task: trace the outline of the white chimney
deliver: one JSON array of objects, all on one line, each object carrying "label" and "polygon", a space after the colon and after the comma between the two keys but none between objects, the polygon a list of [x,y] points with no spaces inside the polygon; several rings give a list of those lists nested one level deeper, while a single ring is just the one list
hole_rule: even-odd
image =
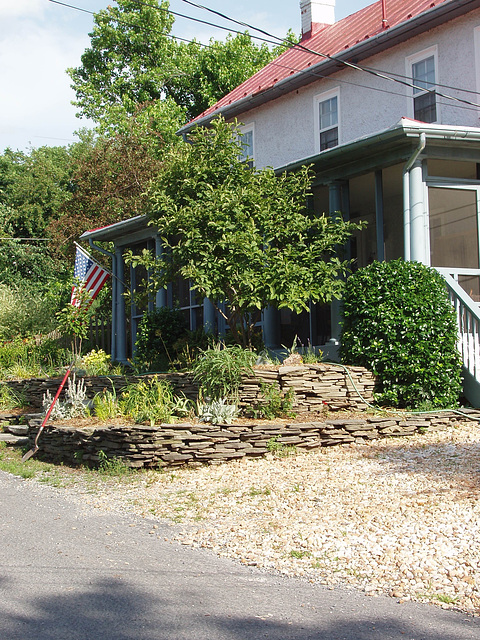
[{"label": "white chimney", "polygon": [[335,21],[335,0],[325,0],[321,1],[311,0],[300,0],[300,1],[302,36],[310,35],[323,26],[333,24]]}]

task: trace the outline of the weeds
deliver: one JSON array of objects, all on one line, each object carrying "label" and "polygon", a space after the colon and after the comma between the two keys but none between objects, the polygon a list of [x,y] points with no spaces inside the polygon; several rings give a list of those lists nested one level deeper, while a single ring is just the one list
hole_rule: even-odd
[{"label": "weeds", "polygon": [[273,454],[278,457],[287,457],[296,453],[296,447],[292,445],[287,445],[280,441],[280,436],[276,436],[269,439],[267,443],[267,450]]},{"label": "weeds", "polygon": [[253,407],[253,414],[255,418],[263,418],[270,420],[281,417],[294,417],[295,413],[292,410],[295,396],[295,392],[293,388],[288,389],[284,394],[275,383],[269,383],[261,382],[261,393],[263,397],[262,401]]},{"label": "weeds", "polygon": [[8,411],[17,408],[23,408],[27,406],[27,404],[22,394],[18,394],[10,388],[5,384],[0,384],[0,410]]},{"label": "weeds", "polygon": [[271,495],[271,489],[268,487],[263,488],[254,487],[252,486],[249,491],[249,497],[253,497],[261,495],[265,495],[266,496]]},{"label": "weeds", "polygon": [[120,476],[129,475],[132,473],[132,469],[121,458],[115,457],[109,458],[103,450],[99,450],[98,455],[99,459],[98,472],[103,475],[114,476]]},{"label": "weeds", "polygon": [[307,550],[291,550],[289,554],[290,557],[297,559],[301,559],[313,556],[311,552]]}]

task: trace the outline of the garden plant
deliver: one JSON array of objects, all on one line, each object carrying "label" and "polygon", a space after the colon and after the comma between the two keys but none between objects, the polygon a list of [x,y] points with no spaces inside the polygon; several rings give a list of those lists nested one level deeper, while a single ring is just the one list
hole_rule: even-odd
[{"label": "garden plant", "polygon": [[384,405],[411,409],[453,407],[457,405],[461,391],[461,360],[456,346],[458,337],[455,313],[448,296],[443,278],[433,269],[421,264],[399,260],[387,262],[376,262],[359,270],[348,279],[343,299],[343,325],[341,339],[341,355],[343,364],[365,366],[377,376],[378,386],[378,401]]}]

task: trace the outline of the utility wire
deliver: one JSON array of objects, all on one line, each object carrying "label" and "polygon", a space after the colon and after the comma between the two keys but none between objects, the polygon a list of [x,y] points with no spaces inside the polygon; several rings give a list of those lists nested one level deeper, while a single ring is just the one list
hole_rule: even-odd
[{"label": "utility wire", "polygon": [[[176,12],[157,6],[135,0],[132,0],[136,3],[159,11],[163,11],[175,16],[179,17],[229,32],[229,33],[244,34],[244,32],[232,29],[197,18]],[[99,13],[62,2],[58,0],[48,0],[49,2],[95,16]],[[201,44],[200,42],[190,40],[169,34],[163,34],[167,37],[177,40],[184,41],[188,43],[195,42]],[[137,26],[112,15],[109,18],[115,21],[132,27]],[[275,40],[251,36],[258,40],[271,44],[278,45],[279,43]],[[154,29],[149,30],[142,28],[145,31],[154,32]],[[201,45],[205,47],[210,45]]]},{"label": "utility wire", "polygon": [[[362,66],[336,58],[330,55],[315,51],[299,43],[293,43],[289,40],[274,35],[267,31],[244,22],[232,18],[227,15],[189,0],[181,0],[188,4],[215,14],[224,19],[264,34],[273,40],[251,35],[251,38],[272,44],[279,45],[283,44],[287,47],[300,49],[306,52],[335,62],[358,71],[414,89],[427,93],[434,93],[439,97],[466,105],[469,110],[480,108],[480,104],[469,100],[463,99],[440,92],[435,88],[427,89],[408,81],[408,77],[389,73]],[[244,32],[230,29],[211,22],[205,21],[139,0],[133,0],[136,4],[144,6],[160,11],[168,12],[175,16],[180,17],[234,33],[243,34]],[[404,93],[391,92],[374,87],[337,79],[337,81],[375,91],[404,96]],[[55,0],[48,0],[52,3],[93,15],[97,13],[82,8]],[[281,67],[300,74],[306,68],[296,69],[272,60],[271,65]],[[164,34],[168,37],[190,43],[195,43],[205,48],[211,45],[204,45],[196,40],[192,41],[169,34]],[[112,16],[115,21],[132,27],[137,26]],[[330,77],[310,71],[312,76],[322,78]],[[461,92],[468,91],[457,87],[448,87]],[[435,83],[435,87],[440,87],[444,85]],[[445,105],[449,103],[438,103]]]},{"label": "utility wire", "polygon": [[[378,71],[350,62],[340,59],[331,55],[319,52],[309,48],[301,43],[297,43],[292,47],[303,51],[344,65],[355,70],[370,74],[376,77],[398,83],[413,89],[419,90],[423,92],[434,93],[439,96],[446,99],[463,103],[480,109],[480,104],[453,96],[439,92],[435,89],[430,89],[417,85],[410,81],[401,77],[394,77],[383,71]],[[285,44],[293,45],[292,43],[273,34],[263,29],[256,27],[245,22],[234,19],[225,14],[199,4],[195,3],[190,0],[180,0],[185,3],[215,14],[224,19],[257,31],[271,38],[275,38]],[[140,0],[135,0],[141,4]],[[435,82],[435,86],[438,86]],[[455,89],[461,91],[461,89]]]}]

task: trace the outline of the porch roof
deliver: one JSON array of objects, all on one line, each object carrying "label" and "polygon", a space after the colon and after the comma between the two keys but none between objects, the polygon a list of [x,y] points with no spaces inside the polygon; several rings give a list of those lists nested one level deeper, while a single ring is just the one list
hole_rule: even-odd
[{"label": "porch roof", "polygon": [[[79,240],[96,241],[117,241],[127,236],[131,239],[142,233],[147,229],[149,222],[149,218],[145,214],[128,219],[103,227],[87,231],[80,236]],[[152,236],[157,232],[156,227],[152,227]]]},{"label": "porch roof", "polygon": [[295,171],[306,165],[311,165],[316,174],[315,184],[319,184],[358,175],[406,161],[410,158],[418,145],[420,134],[425,133],[427,144],[423,155],[445,159],[468,160],[480,162],[480,128],[448,125],[430,124],[406,118],[402,118],[398,123],[387,129],[354,140],[314,155],[300,159],[276,168],[276,173]]}]

